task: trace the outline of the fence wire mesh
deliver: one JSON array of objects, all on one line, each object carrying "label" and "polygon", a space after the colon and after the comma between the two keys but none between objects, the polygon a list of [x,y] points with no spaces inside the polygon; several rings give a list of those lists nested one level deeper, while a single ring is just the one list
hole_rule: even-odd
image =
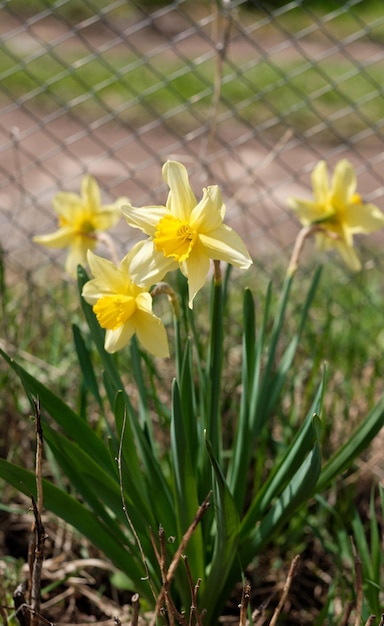
[{"label": "fence wire mesh", "polygon": [[[235,0],[219,2],[180,0],[156,5],[136,0],[66,0],[27,2],[12,0],[0,3],[0,176],[0,225],[5,267],[23,279],[24,288],[45,280],[53,267],[62,268],[64,253],[39,247],[32,242],[32,235],[51,232],[58,227],[51,202],[57,190],[78,191],[83,174],[92,173],[99,182],[105,202],[127,195],[136,206],[165,203],[166,189],[161,177],[161,164],[172,157],[186,164],[195,192],[209,184],[220,184],[227,207],[227,221],[241,233],[255,259],[268,274],[268,267],[289,256],[299,224],[286,205],[287,196],[310,196],[310,172],[320,158],[332,165],[345,156],[355,165],[363,198],[382,206],[384,183],[383,160],[383,102],[384,16],[381,11],[364,11],[365,0],[350,0],[327,12],[311,8],[312,3],[295,0],[277,7],[269,3]],[[361,253],[367,269],[378,266],[382,257],[380,234],[369,237],[369,254]],[[135,235],[124,223],[113,231],[122,254],[133,241]]]}]

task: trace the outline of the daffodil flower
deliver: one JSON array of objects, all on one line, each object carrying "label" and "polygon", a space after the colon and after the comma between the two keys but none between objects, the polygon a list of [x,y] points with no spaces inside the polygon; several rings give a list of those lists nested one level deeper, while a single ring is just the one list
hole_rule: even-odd
[{"label": "daffodil flower", "polygon": [[350,162],[344,158],[336,164],[331,182],[329,182],[327,166],[325,161],[320,161],[312,172],[313,200],[302,200],[295,198],[288,199],[288,204],[297,214],[303,226],[315,226],[317,246],[321,249],[337,248],[345,262],[354,271],[361,269],[361,263],[353,247],[353,235],[361,233],[366,234],[374,232],[384,227],[384,214],[373,204],[363,202],[360,196],[356,191],[357,183],[355,172]]},{"label": "daffodil flower", "polygon": [[131,274],[137,284],[158,282],[169,271],[179,268],[188,279],[189,293],[189,305],[192,309],[193,298],[204,284],[209,271],[210,259],[227,262],[241,269],[246,269],[251,265],[252,261],[242,239],[228,226],[223,223],[225,208],[218,186],[210,186],[203,190],[203,198],[198,203],[190,186],[187,171],[181,163],[173,161],[167,161],[162,168],[163,177],[170,189],[166,206],[149,206],[141,208],[133,207],[130,203],[121,209],[129,225],[140,229],[149,236],[131,263]]},{"label": "daffodil flower", "polygon": [[134,256],[141,245],[141,242],[131,249],[118,266],[110,261],[98,256],[89,250],[87,255],[90,268],[94,277],[84,285],[82,292],[84,298],[92,307],[100,326],[106,330],[105,341],[105,348],[107,352],[113,353],[121,349],[129,343],[135,333],[139,341],[146,350],[159,357],[169,357],[169,351],[167,337],[163,322],[152,312],[152,298],[149,292],[149,287],[139,287],[132,280],[130,276],[130,265]]},{"label": "daffodil flower", "polygon": [[65,266],[66,271],[72,276],[76,276],[77,266],[85,264],[88,249],[95,249],[99,233],[106,230],[116,224],[121,217],[120,205],[126,202],[127,198],[119,198],[115,203],[101,206],[99,187],[95,179],[88,175],[82,179],[81,188],[81,195],[70,192],[58,192],[53,199],[53,206],[58,216],[59,228],[53,233],[34,237],[34,242],[53,248],[69,248]]}]

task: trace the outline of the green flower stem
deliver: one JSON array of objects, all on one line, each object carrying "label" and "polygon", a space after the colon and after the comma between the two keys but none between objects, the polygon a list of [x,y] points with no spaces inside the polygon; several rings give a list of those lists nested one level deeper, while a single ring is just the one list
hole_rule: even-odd
[{"label": "green flower stem", "polygon": [[222,280],[219,261],[214,261],[214,276],[212,298],[211,330],[210,346],[207,373],[207,403],[206,426],[207,438],[210,442],[216,459],[218,459],[220,465],[222,460],[220,405],[221,376],[222,368],[223,344],[223,303]]}]

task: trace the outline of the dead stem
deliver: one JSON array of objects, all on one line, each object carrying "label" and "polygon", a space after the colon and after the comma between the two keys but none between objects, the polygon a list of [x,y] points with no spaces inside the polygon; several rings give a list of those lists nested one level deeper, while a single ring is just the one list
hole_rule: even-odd
[{"label": "dead stem", "polygon": [[[203,502],[199,507],[194,519],[182,538],[182,539],[174,555],[165,577],[166,587],[168,590],[169,585],[173,578],[180,560],[193,533],[210,504],[211,492],[209,493]],[[157,598],[154,614],[149,626],[155,626],[157,617],[163,602],[165,593],[164,582],[163,586]],[[156,549],[155,554],[161,568],[161,561],[162,557]]]},{"label": "dead stem", "polygon": [[331,239],[338,239],[338,235],[328,230],[323,226],[319,224],[310,224],[310,225],[303,227],[299,232],[297,237],[295,241],[294,247],[288,267],[287,272],[287,276],[293,276],[298,268],[299,260],[305,241],[316,232],[321,232],[325,235]]},{"label": "dead stem", "polygon": [[251,587],[249,583],[245,582],[242,592],[241,602],[239,606],[240,610],[239,626],[246,626],[247,614],[248,607],[249,603]]},{"label": "dead stem", "polygon": [[344,610],[340,624],[340,626],[348,626],[349,620],[353,607],[353,602],[349,602],[344,609]]},{"label": "dead stem", "polygon": [[139,595],[140,594],[136,593],[132,596],[131,603],[132,607],[132,611],[131,626],[138,626],[139,615],[140,607],[140,602]]},{"label": "dead stem", "polygon": [[275,626],[277,622],[278,617],[286,601],[292,582],[295,573],[300,557],[301,556],[297,555],[293,558],[290,567],[281,598],[275,610],[271,620],[269,626]]},{"label": "dead stem", "polygon": [[46,537],[44,528],[41,517],[43,506],[42,471],[43,441],[43,433],[41,423],[40,405],[39,400],[33,400],[36,426],[36,451],[35,472],[37,500],[32,499],[32,504],[34,516],[34,522],[32,528],[32,535],[28,551],[29,575],[29,588],[28,586],[30,609],[30,622],[31,626],[37,626],[40,619],[39,615],[41,603],[41,577],[44,555],[44,545]]}]

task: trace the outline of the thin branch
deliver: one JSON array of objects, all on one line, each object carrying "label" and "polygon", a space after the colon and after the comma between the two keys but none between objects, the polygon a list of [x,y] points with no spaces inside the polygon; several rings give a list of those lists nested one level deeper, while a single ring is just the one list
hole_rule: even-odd
[{"label": "thin branch", "polygon": [[245,582],[243,586],[241,601],[239,606],[240,610],[239,626],[246,626],[248,606],[250,597],[251,587],[249,583]]},{"label": "thin branch", "polygon": [[[209,493],[201,505],[200,505],[193,521],[185,533],[174,555],[166,575],[166,584],[169,585],[173,578],[180,560],[193,533],[210,504],[210,500],[212,492],[210,491]],[[163,602],[165,590],[164,585],[157,598],[156,605],[153,617],[150,623],[150,626],[155,626],[157,617]]]},{"label": "thin branch", "polygon": [[340,624],[340,626],[348,626],[349,620],[353,607],[353,602],[349,602],[344,609],[344,610]]},{"label": "thin branch", "polygon": [[138,626],[138,625],[140,606],[139,594],[135,593],[132,597],[131,601],[132,609],[132,613],[131,626]]},{"label": "thin branch", "polygon": [[46,537],[44,527],[41,518],[43,507],[42,468],[43,446],[43,432],[41,424],[41,420],[40,403],[38,399],[33,401],[36,427],[36,449],[35,470],[37,501],[32,496],[32,504],[34,516],[34,522],[32,528],[32,535],[28,552],[29,574],[29,587],[28,587],[30,607],[30,622],[31,626],[37,626],[40,618],[41,592],[41,578],[44,555],[44,545]]},{"label": "thin branch", "polygon": [[287,578],[284,587],[282,595],[278,605],[275,610],[271,620],[269,626],[275,626],[277,622],[278,617],[286,601],[293,579],[300,557],[298,554],[293,559],[291,563]]}]

